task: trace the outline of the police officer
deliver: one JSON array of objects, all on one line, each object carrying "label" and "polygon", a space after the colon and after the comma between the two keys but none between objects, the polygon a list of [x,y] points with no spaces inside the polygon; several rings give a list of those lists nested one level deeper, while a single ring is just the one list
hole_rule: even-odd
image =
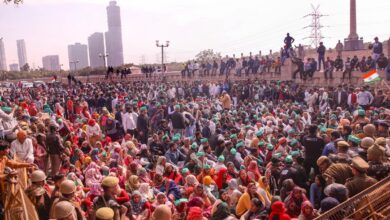
[{"label": "police officer", "polygon": [[390,172],[390,164],[387,160],[385,163],[383,159],[385,155],[385,149],[381,146],[377,144],[373,144],[367,151],[367,156],[369,167],[367,171],[367,175],[372,177],[378,180],[381,180],[388,176]]},{"label": "police officer", "polygon": [[317,160],[317,164],[325,180],[326,180],[328,184],[333,183],[345,184],[346,179],[347,179],[353,176],[351,167],[347,164],[343,163],[332,163],[332,162],[329,158],[325,156],[322,156]]},{"label": "police officer", "polygon": [[61,201],[57,203],[56,203],[54,207],[53,208],[55,213],[54,218],[54,219],[61,220],[77,220],[75,208],[70,202],[66,201]]},{"label": "police officer", "polygon": [[377,135],[378,137],[382,137],[387,138],[389,137],[389,133],[390,121],[386,120],[378,120],[377,125],[378,123]]},{"label": "police officer", "polygon": [[111,208],[105,207],[101,207],[103,208],[99,208],[96,212],[96,220],[113,220],[114,218],[114,212]]},{"label": "police officer", "polygon": [[75,202],[74,198],[76,190],[76,186],[73,181],[69,180],[64,180],[61,184],[59,188],[61,195],[60,197],[54,200],[52,207],[50,211],[50,218],[54,218],[55,214],[56,215],[54,206],[55,207],[57,203],[64,201],[68,202],[74,206],[77,219],[74,220],[83,220],[85,219],[82,211],[79,204]]},{"label": "police officer", "polygon": [[65,180],[65,179],[63,174],[58,174],[53,177],[54,184],[54,188],[51,194],[51,207],[53,208],[54,201],[60,197],[61,196],[60,189],[59,191],[61,183]]},{"label": "police officer", "polygon": [[[119,181],[118,177],[108,176],[103,179],[103,180],[101,185],[104,191],[103,195],[96,197],[93,204],[95,212],[96,211],[100,209],[100,208],[107,207],[111,208],[114,211],[115,219],[119,218],[122,214],[126,214],[127,210],[127,208],[119,204],[116,199],[116,195],[119,194],[119,187],[118,185]],[[94,215],[96,216],[97,215],[97,211]]]},{"label": "police officer", "polygon": [[31,178],[32,185],[25,190],[26,194],[34,205],[40,220],[45,220],[49,219],[50,201],[50,197],[45,185],[46,176],[44,172],[40,170],[37,170],[32,173]]},{"label": "police officer", "polygon": [[374,143],[374,139],[373,139],[370,137],[364,137],[361,141],[359,149],[358,147],[359,152],[359,156],[366,160],[367,160],[367,152],[368,148],[372,146]]},{"label": "police officer", "polygon": [[346,184],[345,184],[349,192],[349,196],[351,197],[357,194],[376,183],[378,181],[377,180],[373,178],[366,175],[367,169],[369,168],[369,164],[360,157],[354,157],[352,160],[351,166],[354,177],[350,178],[347,180]]},{"label": "police officer", "polygon": [[329,157],[330,160],[335,163],[344,163],[348,164],[351,163],[351,158],[348,152],[350,145],[348,142],[344,141],[338,141],[337,144],[337,154],[330,154]]}]

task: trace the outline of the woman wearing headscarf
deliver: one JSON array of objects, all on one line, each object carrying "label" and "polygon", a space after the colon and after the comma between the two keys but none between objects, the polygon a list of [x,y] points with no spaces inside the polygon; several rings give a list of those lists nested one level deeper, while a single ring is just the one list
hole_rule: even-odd
[{"label": "woman wearing headscarf", "polygon": [[42,139],[41,136],[37,136],[37,138],[32,138],[32,142],[34,151],[34,163],[37,164],[38,168],[42,170],[46,170],[46,163],[47,153],[44,146],[39,143],[38,139]]},{"label": "woman wearing headscarf", "polygon": [[102,132],[101,131],[99,124],[93,119],[89,119],[86,129],[86,132],[89,142],[93,147],[97,141],[100,140]]},{"label": "woman wearing headscarf", "polygon": [[204,208],[207,208],[211,206],[211,204],[212,204],[208,194],[207,195],[204,189],[204,186],[202,184],[198,184],[194,189],[193,193],[189,196],[189,200],[192,200],[194,198],[199,198],[203,201],[204,205]]},{"label": "woman wearing headscarf", "polygon": [[249,177],[253,180],[257,182],[261,176],[261,175],[258,168],[257,162],[255,160],[251,160],[247,168],[247,173],[248,177]]},{"label": "woman wearing headscarf", "polygon": [[265,191],[268,199],[269,200],[271,201],[272,200],[272,196],[270,192],[270,188],[267,178],[265,176],[261,176],[263,177],[260,177],[259,181],[258,184],[259,182],[259,187]]},{"label": "woman wearing headscarf", "polygon": [[271,207],[271,212],[269,216],[269,220],[275,220],[273,219],[284,220],[291,220],[291,217],[287,214],[286,213],[286,208],[284,207],[284,203],[280,201],[277,201],[273,203]]},{"label": "woman wearing headscarf", "polygon": [[194,206],[196,207],[191,207],[189,210],[186,220],[203,220],[207,218],[204,218],[202,212],[203,214],[203,210],[199,207]]},{"label": "woman wearing headscarf", "polygon": [[253,181],[247,174],[246,170],[243,169],[239,171],[239,174],[237,180],[238,185],[242,187],[247,187],[249,183],[253,182]]},{"label": "woman wearing headscarf", "polygon": [[157,160],[156,169],[156,171],[155,172],[160,174],[164,174],[164,172],[166,164],[167,161],[165,156],[159,156]]},{"label": "woman wearing headscarf", "polygon": [[302,203],[301,212],[301,213],[298,218],[300,220],[311,220],[319,216],[317,212],[317,210],[315,210],[310,202],[311,201],[306,201]]},{"label": "woman wearing headscarf", "polygon": [[197,179],[194,175],[191,174],[185,177],[184,192],[187,196],[191,195],[194,190],[194,189],[199,183],[199,181]]},{"label": "woman wearing headscarf", "polygon": [[126,176],[129,178],[132,175],[137,175],[137,171],[139,167],[137,162],[135,161],[133,161],[128,165],[127,170]]},{"label": "woman wearing headscarf", "polygon": [[61,104],[57,102],[56,104],[55,102],[55,110],[56,114],[60,117],[64,116],[64,109],[61,105]]},{"label": "woman wearing headscarf", "polygon": [[311,184],[310,189],[310,199],[311,205],[312,203],[315,208],[319,208],[320,206],[321,201],[325,196],[324,192],[326,184],[326,182],[322,175],[317,175],[316,174],[314,183]]},{"label": "woman wearing headscarf", "polygon": [[174,213],[175,209],[173,203],[169,201],[165,194],[163,193],[158,193],[156,197],[156,199],[153,204],[153,208],[155,208],[161,205],[165,205],[169,207],[171,209],[171,213]]},{"label": "woman wearing headscarf", "polygon": [[238,220],[232,214],[231,216],[230,210],[227,204],[227,203],[224,202],[220,200],[217,200],[214,204],[211,211],[211,216],[210,220]]},{"label": "woman wearing headscarf", "polygon": [[289,216],[293,218],[297,218],[300,215],[301,211],[301,207],[303,202],[308,201],[304,192],[300,187],[294,187],[294,188],[287,198],[286,198],[284,202],[286,206],[287,210],[286,212]]},{"label": "woman wearing headscarf", "polygon": [[268,216],[267,212],[265,209],[264,205],[259,199],[255,198],[254,197],[251,201],[251,207],[241,218],[241,220],[267,220]]},{"label": "woman wearing headscarf", "polygon": [[233,178],[237,178],[238,174],[235,167],[233,162],[229,161],[227,164],[227,169],[228,175],[232,177]]},{"label": "woman wearing headscarf", "polygon": [[149,219],[150,215],[150,203],[143,199],[140,192],[136,190],[136,191],[133,192],[131,198],[130,203],[133,216],[133,219],[140,220],[145,220]]},{"label": "woman wearing headscarf", "polygon": [[144,199],[151,203],[155,201],[156,198],[154,194],[152,189],[150,187],[149,183],[140,183],[139,189],[138,189]]},{"label": "woman wearing headscarf", "polygon": [[87,187],[89,187],[94,183],[98,183],[102,181],[102,176],[100,172],[100,168],[95,162],[91,162],[88,166],[84,171],[85,183]]},{"label": "woman wearing headscarf", "polygon": [[236,214],[237,216],[241,216],[247,211],[251,208],[251,201],[253,198],[257,198],[258,199],[264,203],[264,199],[257,191],[256,183],[252,182],[248,184],[246,192],[243,194],[242,195],[238,201],[236,209]]},{"label": "woman wearing headscarf", "polygon": [[280,196],[282,200],[283,201],[284,201],[294,188],[295,186],[295,184],[292,179],[287,179],[285,180],[284,180],[282,184],[282,188],[280,190]]},{"label": "woman wearing headscarf", "polygon": [[137,173],[139,178],[139,182],[142,183],[152,183],[152,182],[145,168],[142,167],[138,169]]},{"label": "woman wearing headscarf", "polygon": [[164,174],[163,176],[169,179],[174,181],[177,184],[181,181],[182,177],[181,175],[171,163],[166,163],[165,167]]},{"label": "woman wearing headscarf", "polygon": [[158,192],[162,192],[166,193],[167,197],[172,201],[174,201],[181,198],[181,194],[180,190],[176,184],[175,185],[174,181],[164,178],[161,174],[157,174],[157,172],[154,177],[154,190]]},{"label": "woman wearing headscarf", "polygon": [[134,191],[138,190],[140,186],[138,178],[139,177],[135,175],[131,175],[127,180],[125,184],[125,187],[126,191],[132,193]]},{"label": "woman wearing headscarf", "polygon": [[218,188],[218,190],[224,189],[228,187],[228,181],[232,178],[228,175],[227,170],[228,169],[222,168],[218,171],[216,178],[215,177],[215,182]]}]

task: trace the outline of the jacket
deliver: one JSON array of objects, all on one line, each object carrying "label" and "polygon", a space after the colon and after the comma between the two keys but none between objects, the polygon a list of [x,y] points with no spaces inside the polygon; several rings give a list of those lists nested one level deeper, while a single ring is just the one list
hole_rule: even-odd
[{"label": "jacket", "polygon": [[63,152],[64,148],[61,143],[61,139],[56,133],[52,133],[48,132],[46,136],[46,143],[47,149],[49,154],[60,154]]},{"label": "jacket", "polygon": [[178,112],[175,111],[171,116],[172,124],[173,129],[185,129],[186,125],[185,127],[185,121],[184,117],[182,113]]}]

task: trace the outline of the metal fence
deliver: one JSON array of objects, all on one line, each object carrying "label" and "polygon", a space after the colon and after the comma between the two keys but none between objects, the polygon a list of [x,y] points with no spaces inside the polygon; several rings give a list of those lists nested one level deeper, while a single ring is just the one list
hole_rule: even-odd
[{"label": "metal fence", "polygon": [[314,220],[340,220],[344,219],[365,220],[375,220],[390,219],[390,175],[384,179],[351,198],[328,211],[323,214]]}]

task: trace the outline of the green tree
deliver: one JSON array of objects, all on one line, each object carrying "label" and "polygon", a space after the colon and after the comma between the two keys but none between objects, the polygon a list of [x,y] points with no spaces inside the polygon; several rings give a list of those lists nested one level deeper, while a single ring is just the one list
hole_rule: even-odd
[{"label": "green tree", "polygon": [[30,67],[28,63],[27,63],[21,67],[21,71],[25,71],[26,72],[30,71]]},{"label": "green tree", "polygon": [[215,52],[211,49],[206,49],[208,50],[204,50],[198,53],[195,57],[199,60],[207,60],[220,59],[222,57],[220,53]]}]

